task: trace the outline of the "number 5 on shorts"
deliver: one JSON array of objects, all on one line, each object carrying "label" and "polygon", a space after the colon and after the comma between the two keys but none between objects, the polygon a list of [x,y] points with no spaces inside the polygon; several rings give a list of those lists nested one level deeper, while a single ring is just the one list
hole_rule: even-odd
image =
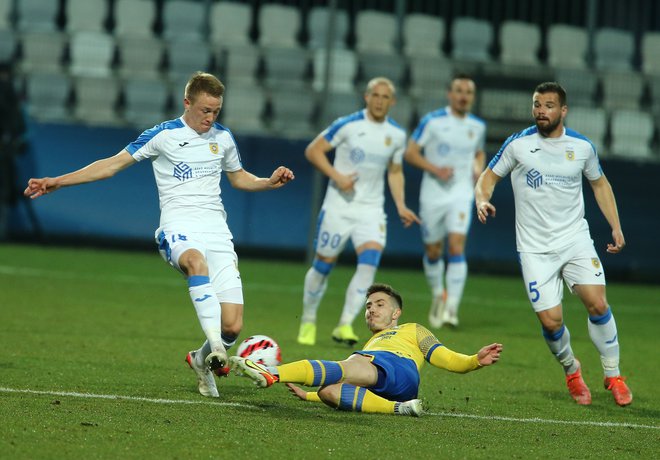
[{"label": "number 5 on shorts", "polygon": [[528,288],[529,288],[530,298],[531,302],[534,303],[539,300],[540,296],[540,292],[536,289],[537,281],[532,281],[534,282],[530,282]]}]

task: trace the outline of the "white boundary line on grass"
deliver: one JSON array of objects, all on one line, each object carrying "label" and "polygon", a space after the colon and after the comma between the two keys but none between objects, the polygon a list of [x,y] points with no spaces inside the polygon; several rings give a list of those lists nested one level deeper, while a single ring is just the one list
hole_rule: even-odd
[{"label": "white boundary line on grass", "polygon": [[[146,402],[161,404],[206,405],[249,408],[250,409],[265,410],[256,406],[246,404],[214,401],[206,399],[204,400],[192,400],[168,399],[104,394],[96,394],[75,392],[53,391],[46,391],[0,387],[0,392],[54,396],[95,399],[102,399],[120,401],[124,400]],[[492,420],[521,423],[546,424],[574,425],[587,426],[610,427],[636,428],[645,429],[660,429],[660,426],[626,423],[612,422],[580,421],[560,420],[536,418],[520,418],[500,416],[486,416],[469,414],[445,412],[431,413],[424,414],[429,416],[463,418],[482,420]]]}]

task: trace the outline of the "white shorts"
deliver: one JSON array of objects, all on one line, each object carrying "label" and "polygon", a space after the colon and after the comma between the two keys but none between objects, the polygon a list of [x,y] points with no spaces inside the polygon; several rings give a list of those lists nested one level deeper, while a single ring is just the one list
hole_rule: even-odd
[{"label": "white shorts", "polygon": [[155,237],[160,253],[164,260],[181,273],[185,275],[178,263],[180,257],[186,250],[195,249],[203,254],[209,267],[209,275],[211,283],[221,303],[228,303],[243,304],[242,283],[238,266],[238,259],[234,249],[232,240],[225,234],[209,233],[181,232],[170,229],[161,228],[156,230]]},{"label": "white shorts", "polygon": [[386,240],[386,214],[381,210],[358,213],[354,211],[347,213],[323,208],[320,213],[318,219],[315,246],[317,254],[326,257],[336,257],[342,252],[349,238],[355,248],[367,242],[376,242],[385,248]]},{"label": "white shorts", "polygon": [[420,203],[420,217],[422,221],[421,229],[423,243],[428,244],[442,241],[448,233],[467,234],[472,220],[472,214],[473,200],[459,200],[442,205]]},{"label": "white shorts", "polygon": [[604,270],[596,252],[592,240],[584,239],[560,250],[547,253],[519,253],[525,287],[530,301],[535,312],[546,310],[561,304],[563,296],[563,290],[562,277],[572,294],[574,285],[606,285]]}]

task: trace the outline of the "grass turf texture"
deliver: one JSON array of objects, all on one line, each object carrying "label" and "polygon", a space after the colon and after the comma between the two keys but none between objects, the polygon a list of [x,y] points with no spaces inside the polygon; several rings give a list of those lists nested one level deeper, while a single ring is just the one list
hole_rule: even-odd
[{"label": "grass turf texture", "polygon": [[[205,399],[197,393],[194,373],[183,363],[186,352],[200,345],[203,338],[183,280],[154,253],[101,251],[61,248],[1,245],[0,250],[0,457],[9,458],[324,458],[657,458],[660,438],[660,406],[656,384],[660,379],[656,352],[660,288],[612,283],[607,290],[620,332],[622,367],[635,396],[632,407],[620,408],[603,388],[600,361],[588,337],[585,311],[574,296],[565,296],[565,318],[594,400],[590,407],[578,407],[568,396],[561,369],[547,349],[518,277],[471,276],[466,287],[459,330],[437,330],[441,342],[455,350],[471,354],[484,344],[500,340],[506,348],[498,365],[463,376],[424,366],[420,394],[428,403],[430,414],[420,419],[341,412],[292,398],[283,385],[259,391],[245,379],[232,376],[220,382],[221,399]],[[242,259],[240,267],[244,284],[246,306],[243,339],[251,334],[267,334],[279,341],[285,362],[306,358],[340,360],[351,352],[330,339],[353,268],[336,266],[319,313],[317,346],[306,348],[295,343],[301,309],[302,281],[307,267],[298,263]],[[376,279],[400,289],[405,302],[403,322],[425,323],[430,300],[421,270],[380,269]],[[365,342],[369,334],[358,317],[354,329]],[[74,393],[123,397],[116,399],[86,397]]]}]

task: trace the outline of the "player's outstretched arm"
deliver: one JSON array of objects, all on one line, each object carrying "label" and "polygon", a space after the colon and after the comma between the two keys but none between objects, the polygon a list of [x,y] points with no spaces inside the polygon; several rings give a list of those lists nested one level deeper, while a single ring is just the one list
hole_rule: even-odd
[{"label": "player's outstretched arm", "polygon": [[56,177],[32,178],[28,181],[28,185],[24,192],[24,195],[33,199],[55,191],[62,187],[75,185],[92,182],[112,177],[120,171],[136,163],[132,156],[126,150],[122,150],[121,152],[111,157],[96,161],[76,171]]},{"label": "player's outstretched arm", "polygon": [[486,168],[479,178],[475,187],[475,203],[477,211],[477,216],[480,222],[485,224],[488,216],[491,215],[495,218],[496,212],[496,208],[490,201],[496,185],[501,178],[494,173],[490,168]]},{"label": "player's outstretched arm", "polygon": [[481,366],[488,366],[496,363],[499,359],[503,348],[502,344],[494,343],[481,348],[477,354],[477,359]]},{"label": "player's outstretched arm", "polygon": [[605,176],[604,174],[596,180],[590,182],[595,197],[601,211],[610,225],[612,231],[613,243],[608,243],[606,252],[615,254],[620,252],[624,247],[626,243],[622,231],[615,197],[611,185]]},{"label": "player's outstretched arm", "polygon": [[409,227],[414,223],[421,224],[420,218],[411,210],[405,205],[405,180],[402,165],[391,163],[388,167],[388,184],[393,200],[395,203],[400,218],[405,228]]},{"label": "player's outstretched arm", "polygon": [[293,172],[284,166],[280,166],[274,171],[270,177],[266,178],[258,177],[251,173],[243,169],[231,172],[226,172],[227,177],[234,188],[241,190],[255,192],[276,189],[281,187],[295,178]]}]

